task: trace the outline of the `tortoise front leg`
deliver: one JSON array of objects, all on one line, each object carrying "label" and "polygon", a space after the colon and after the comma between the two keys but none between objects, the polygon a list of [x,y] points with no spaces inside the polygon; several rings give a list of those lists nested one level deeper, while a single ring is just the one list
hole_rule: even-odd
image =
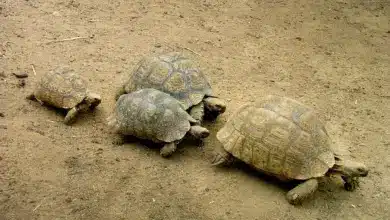
[{"label": "tortoise front leg", "polygon": [[170,143],[166,143],[160,150],[160,155],[165,158],[170,156],[176,151],[177,147],[176,143],[172,142]]},{"label": "tortoise front leg", "polygon": [[354,191],[359,185],[359,181],[358,177],[342,176],[342,178],[344,181],[344,186],[345,190],[350,191]]},{"label": "tortoise front leg", "polygon": [[191,108],[189,114],[197,121],[196,123],[197,125],[201,125],[202,121],[203,123],[204,111],[204,104],[205,103],[201,102],[200,103],[196,105]]},{"label": "tortoise front leg", "polygon": [[289,203],[295,205],[302,203],[303,201],[309,197],[314,194],[318,187],[318,180],[316,179],[309,179],[302,183],[297,186],[291,190],[286,194],[286,198]]},{"label": "tortoise front leg", "polygon": [[76,117],[77,116],[79,112],[77,108],[78,107],[73,107],[75,108],[70,109],[67,113],[65,117],[64,122],[66,125],[70,125],[71,124],[75,121]]}]

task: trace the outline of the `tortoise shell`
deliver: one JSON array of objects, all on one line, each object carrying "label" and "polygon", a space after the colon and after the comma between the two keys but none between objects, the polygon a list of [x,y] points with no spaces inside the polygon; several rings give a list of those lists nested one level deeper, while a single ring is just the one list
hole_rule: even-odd
[{"label": "tortoise shell", "polygon": [[225,150],[237,158],[259,170],[277,177],[282,180],[289,180],[293,179],[302,180],[323,176],[335,163],[334,154],[330,147],[329,138],[328,134],[324,126],[312,109],[297,101],[289,98],[270,95],[256,102],[243,105],[232,115],[222,129],[217,134],[217,138],[222,144]]},{"label": "tortoise shell", "polygon": [[42,77],[36,86],[34,93],[35,98],[47,104],[61,108],[68,109],[72,108],[83,101],[86,96],[87,92],[86,82],[77,74],[72,69],[67,66],[61,66],[50,71],[44,75]]},{"label": "tortoise shell", "polygon": [[186,110],[192,106],[201,102],[205,95],[210,97],[212,94],[212,89],[209,83],[197,64],[189,58],[178,52],[172,52],[157,56],[153,56],[144,58],[140,61],[127,82],[125,83],[124,88],[125,92],[128,93],[145,88],[153,88],[169,94],[180,101]]},{"label": "tortoise shell", "polygon": [[109,120],[115,126],[115,131],[124,135],[131,135],[143,139],[151,140],[158,143],[161,142],[171,142],[177,140],[181,140],[190,129],[190,122],[195,122],[195,120],[185,111],[177,100],[168,94],[155,89],[149,88],[126,94],[121,95],[117,101],[113,116]]}]

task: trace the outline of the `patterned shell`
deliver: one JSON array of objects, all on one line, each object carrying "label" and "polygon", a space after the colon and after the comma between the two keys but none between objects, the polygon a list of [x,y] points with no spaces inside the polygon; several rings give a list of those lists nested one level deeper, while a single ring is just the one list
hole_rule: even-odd
[{"label": "patterned shell", "polygon": [[136,69],[132,74],[124,86],[126,93],[128,93],[145,88],[154,88],[169,94],[180,101],[186,110],[187,109],[201,102],[205,95],[212,96],[212,89],[209,83],[197,64],[192,60],[177,51],[156,56],[148,57],[141,60]]},{"label": "patterned shell", "polygon": [[114,113],[110,120],[114,120],[113,124],[115,131],[127,135],[131,135],[143,139],[148,139],[157,142],[170,142],[182,139],[189,130],[190,128],[190,121],[195,123],[195,120],[184,110],[179,102],[171,96],[158,90],[153,89],[143,89],[132,93],[121,95],[117,101]]},{"label": "patterned shell", "polygon": [[86,96],[87,90],[85,81],[77,74],[73,70],[66,66],[60,66],[44,75],[37,84],[34,94],[37,99],[45,103],[61,108],[67,109],[72,108],[81,102]]},{"label": "patterned shell", "polygon": [[277,177],[282,180],[296,179],[301,180],[323,176],[335,163],[334,155],[329,144],[329,137],[325,128],[312,109],[295,100],[289,98],[270,95],[252,104],[247,104],[242,106],[233,114],[225,125],[217,134],[217,138],[223,145],[225,150],[237,158],[259,170]]}]

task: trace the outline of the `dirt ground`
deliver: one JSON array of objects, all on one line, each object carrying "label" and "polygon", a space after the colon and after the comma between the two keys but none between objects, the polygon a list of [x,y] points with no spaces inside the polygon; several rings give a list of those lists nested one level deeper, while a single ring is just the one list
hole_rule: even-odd
[{"label": "dirt ground", "polygon": [[[390,219],[390,141],[390,2],[386,0],[367,1],[363,0],[276,1],[190,0],[153,1],[53,0],[0,0],[0,219],[228,219],[366,219]],[[325,122],[334,144],[348,150],[352,157],[367,164],[371,174],[361,180],[361,186],[354,192],[346,192],[337,178],[322,182],[314,197],[300,206],[291,206],[285,199],[285,194],[291,187],[243,167],[215,168],[209,165],[218,144],[215,135],[233,111],[242,104],[267,94],[287,95],[316,108]],[[148,148],[138,143],[115,146],[105,121],[114,104],[114,92],[121,82],[143,56],[174,50],[190,52],[203,66],[216,94],[228,101],[228,109],[217,121],[206,125],[212,132],[202,149],[187,142],[169,159],[160,158],[158,149]],[[77,70],[88,82],[89,87],[102,95],[103,101],[94,113],[81,115],[73,127],[62,124],[64,114],[23,98],[31,91],[40,75],[62,64],[66,64]],[[18,79],[12,73],[28,72],[28,78]],[[75,37],[84,37],[67,41],[59,41]]]}]

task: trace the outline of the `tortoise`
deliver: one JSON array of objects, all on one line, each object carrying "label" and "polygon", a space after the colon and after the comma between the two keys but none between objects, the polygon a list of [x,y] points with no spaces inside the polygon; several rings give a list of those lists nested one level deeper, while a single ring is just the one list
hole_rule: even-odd
[{"label": "tortoise", "polygon": [[144,88],[153,88],[169,94],[180,101],[184,107],[197,122],[198,124],[202,123],[203,117],[212,121],[216,119],[220,114],[224,113],[226,109],[226,105],[225,101],[213,95],[211,86],[201,70],[198,64],[182,53],[178,52],[170,52],[154,56],[145,57],[137,64],[135,69],[131,74],[129,78],[120,88],[117,92],[115,97],[117,100],[119,96],[125,93],[129,93]]},{"label": "tortoise", "polygon": [[180,102],[168,94],[152,88],[147,88],[124,94],[119,97],[117,101],[113,112],[108,118],[108,125],[115,133],[119,134],[114,142],[119,143],[123,143],[124,137],[135,137],[139,139],[149,140],[164,145],[159,152],[162,157],[169,157],[175,152],[178,145],[187,133],[191,136],[197,139],[202,139],[209,136],[209,130],[196,124],[196,120],[189,115]]},{"label": "tortoise", "polygon": [[36,100],[42,104],[45,104],[67,110],[67,113],[64,119],[64,123],[68,125],[72,124],[75,120],[79,112],[83,112],[89,109],[93,109],[101,103],[101,98],[98,94],[91,92],[87,89],[86,83],[73,69],[68,66],[63,65],[57,67],[43,75],[36,85],[35,90],[25,98],[32,100]]},{"label": "tortoise", "polygon": [[296,100],[286,97],[273,95],[269,95],[252,103],[247,103],[243,105],[234,113],[217,133],[216,137],[222,146],[220,151],[217,151],[212,163],[215,166],[229,166],[235,161],[244,162],[258,171],[275,177],[281,181],[297,181],[301,183],[286,194],[286,198],[289,203],[295,205],[301,203],[314,193],[318,187],[319,178],[332,175],[340,175],[344,181],[344,188],[349,191],[354,191],[358,184],[358,177],[364,177],[368,175],[368,169],[364,164],[347,159],[341,155],[337,149],[330,145],[330,138],[326,129],[316,113],[313,109]]}]

